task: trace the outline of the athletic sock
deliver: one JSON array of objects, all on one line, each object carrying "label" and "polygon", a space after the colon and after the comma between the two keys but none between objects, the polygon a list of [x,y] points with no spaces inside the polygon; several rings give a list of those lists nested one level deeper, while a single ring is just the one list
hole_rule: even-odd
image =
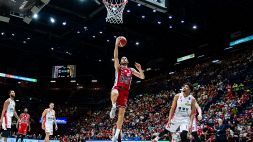
[{"label": "athletic sock", "polygon": [[120,129],[117,128],[115,133],[115,137],[117,140],[120,132]]},{"label": "athletic sock", "polygon": [[112,104],[112,107],[113,109],[116,108],[116,103]]}]

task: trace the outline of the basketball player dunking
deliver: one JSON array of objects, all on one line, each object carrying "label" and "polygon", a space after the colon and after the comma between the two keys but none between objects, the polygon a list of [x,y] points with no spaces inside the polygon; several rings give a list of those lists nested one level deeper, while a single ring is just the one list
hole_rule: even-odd
[{"label": "basketball player dunking", "polygon": [[190,94],[193,89],[192,85],[190,83],[186,83],[183,87],[182,92],[174,96],[174,97],[170,111],[169,115],[169,119],[167,125],[166,125],[164,130],[154,139],[153,138],[152,142],[157,142],[163,135],[167,133],[171,136],[171,133],[175,133],[176,132],[179,127],[181,132],[180,134],[181,140],[183,142],[188,142],[187,135],[189,130],[190,134],[191,132],[194,115],[196,109],[195,105],[196,101],[194,97]]},{"label": "basketball player dunking", "polygon": [[[29,132],[30,130],[30,115],[28,114],[28,110],[29,109],[25,108],[23,113],[21,114],[20,115],[20,121],[21,122],[17,123],[18,133],[16,140],[16,142],[18,142],[18,141],[21,136],[21,142],[23,142],[23,139],[27,132],[27,128]],[[29,130],[28,128],[29,126]]]},{"label": "basketball player dunking", "polygon": [[3,131],[2,133],[2,137],[4,137],[4,142],[7,142],[7,136],[8,138],[11,134],[12,117],[15,116],[18,120],[19,123],[20,121],[20,120],[16,112],[15,107],[15,102],[14,100],[15,96],[15,92],[14,90],[10,90],[9,93],[10,98],[7,99],[4,103],[2,112],[1,116],[0,123],[2,123],[2,127]]},{"label": "basketball player dunking", "polygon": [[128,65],[128,60],[126,57],[122,57],[120,62],[119,64],[118,53],[118,49],[120,40],[119,36],[116,40],[115,44],[114,55],[115,78],[115,82],[111,92],[111,98],[112,106],[110,114],[110,118],[114,118],[115,116],[116,110],[116,106],[119,108],[118,113],[117,128],[115,134],[112,139],[113,142],[117,141],[120,131],[121,131],[123,122],[128,99],[129,91],[132,79],[132,74],[141,79],[144,79],[145,77],[142,69],[140,64],[136,63],[135,62],[135,67],[136,67],[138,71],[137,71],[133,68],[129,68]]},{"label": "basketball player dunking", "polygon": [[53,135],[53,124],[55,124],[55,130],[59,129],[58,128],[56,123],[56,119],[55,112],[53,109],[54,107],[54,103],[50,103],[49,106],[49,108],[44,110],[42,114],[42,129],[45,130],[46,135],[45,138],[45,142],[49,142],[49,139],[50,135]]}]

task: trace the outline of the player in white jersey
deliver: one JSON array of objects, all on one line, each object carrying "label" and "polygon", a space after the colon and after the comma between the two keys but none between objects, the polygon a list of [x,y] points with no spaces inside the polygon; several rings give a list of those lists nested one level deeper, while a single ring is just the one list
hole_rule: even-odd
[{"label": "player in white jersey", "polygon": [[49,142],[49,139],[50,135],[53,135],[53,124],[55,124],[55,130],[59,129],[58,128],[56,123],[56,119],[55,112],[53,109],[54,107],[54,103],[50,103],[49,106],[49,108],[44,110],[42,114],[42,129],[45,130],[46,135],[45,138],[45,142]]},{"label": "player in white jersey", "polygon": [[11,129],[12,117],[14,116],[18,119],[18,123],[20,120],[16,112],[15,107],[15,102],[14,100],[15,96],[15,92],[14,90],[10,90],[8,93],[10,97],[10,98],[7,99],[4,103],[2,112],[0,122],[2,125],[3,132],[2,133],[2,137],[4,137],[4,142],[7,142],[7,137],[11,136],[10,135]]},{"label": "player in white jersey", "polygon": [[175,133],[179,127],[182,132],[180,134],[181,140],[182,142],[186,142],[190,140],[187,139],[188,130],[191,133],[192,124],[194,116],[194,113],[196,109],[195,105],[196,101],[194,97],[190,94],[193,89],[192,85],[190,83],[186,83],[183,87],[182,92],[174,96],[174,97],[170,111],[169,115],[169,119],[167,125],[166,125],[164,130],[154,139],[153,138],[152,142],[157,142],[163,135],[167,133],[171,136],[171,133]]}]

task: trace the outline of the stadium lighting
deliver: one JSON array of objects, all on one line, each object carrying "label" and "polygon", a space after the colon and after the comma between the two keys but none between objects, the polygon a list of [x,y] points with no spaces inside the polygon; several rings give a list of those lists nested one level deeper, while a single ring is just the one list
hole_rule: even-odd
[{"label": "stadium lighting", "polygon": [[50,21],[51,23],[55,23],[55,19],[52,17],[50,17]]},{"label": "stadium lighting", "polygon": [[192,28],[195,30],[197,29],[197,26],[195,25],[194,24]]},{"label": "stadium lighting", "polygon": [[90,81],[93,83],[97,83],[99,81],[95,80]]},{"label": "stadium lighting", "polygon": [[174,74],[176,72],[169,72],[170,75]]},{"label": "stadium lighting", "polygon": [[218,60],[213,60],[212,63],[218,63],[216,64],[221,63],[221,61],[217,59]]},{"label": "stadium lighting", "polygon": [[34,19],[38,19],[38,14],[34,14],[33,17]]}]

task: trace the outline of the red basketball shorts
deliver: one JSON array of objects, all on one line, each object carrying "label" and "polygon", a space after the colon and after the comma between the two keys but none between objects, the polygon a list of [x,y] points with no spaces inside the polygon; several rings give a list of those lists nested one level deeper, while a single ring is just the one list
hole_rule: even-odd
[{"label": "red basketball shorts", "polygon": [[20,123],[19,125],[18,132],[19,134],[26,135],[27,131],[28,125],[27,123]]},{"label": "red basketball shorts", "polygon": [[117,107],[126,107],[127,105],[128,100],[129,90],[127,89],[116,86],[112,88],[118,90],[119,96],[118,96],[116,104],[117,104]]}]

